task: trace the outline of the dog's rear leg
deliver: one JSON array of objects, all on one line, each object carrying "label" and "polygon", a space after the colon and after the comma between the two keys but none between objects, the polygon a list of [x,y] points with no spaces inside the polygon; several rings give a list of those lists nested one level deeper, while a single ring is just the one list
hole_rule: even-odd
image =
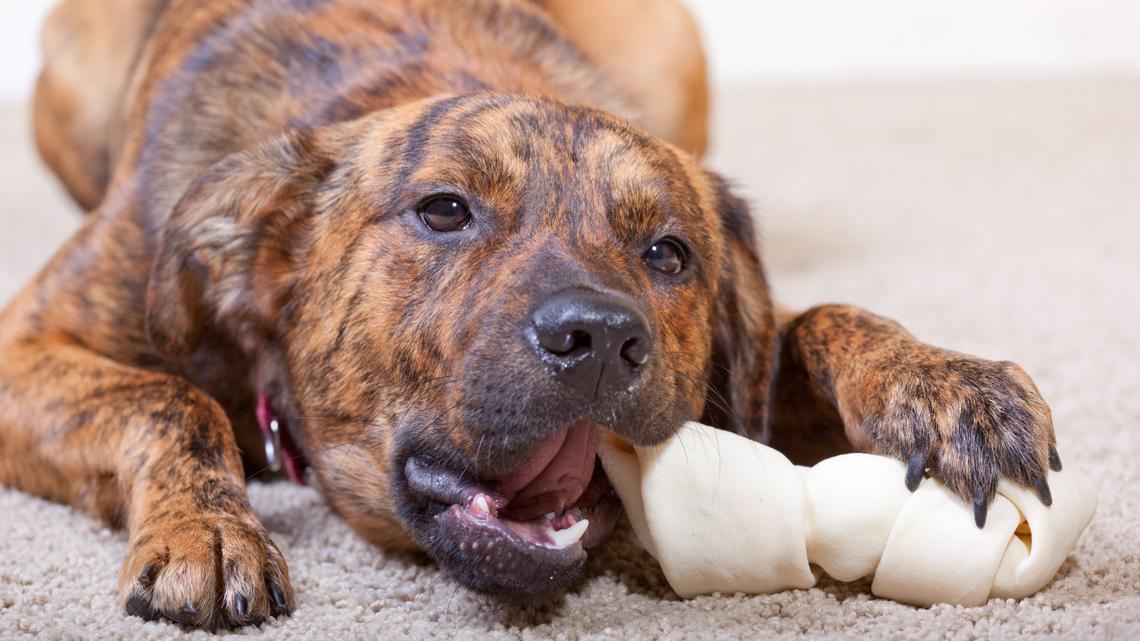
[{"label": "dog's rear leg", "polygon": [[127,526],[131,545],[120,576],[120,592],[127,612],[149,618],[162,617],[205,628],[230,627],[258,622],[266,616],[288,613],[294,602],[284,559],[252,512],[247,499],[239,455],[228,420],[217,402],[183,379],[121,365],[66,340],[39,340],[0,347],[0,483],[52,499],[70,503]]},{"label": "dog's rear leg", "polygon": [[86,211],[92,211],[101,200],[110,180],[122,130],[123,111],[134,67],[143,49],[146,37],[167,0],[63,0],[51,13],[45,23],[41,38],[44,63],[34,93],[33,119],[36,142],[43,160],[57,175],[73,199]]},{"label": "dog's rear leg", "polygon": [[608,0],[604,2],[583,2],[579,0],[537,0],[569,34],[572,39],[626,95],[635,111],[628,116],[640,126],[699,157],[705,153],[708,143],[709,90],[705,54],[697,23],[685,5],[677,0]]}]

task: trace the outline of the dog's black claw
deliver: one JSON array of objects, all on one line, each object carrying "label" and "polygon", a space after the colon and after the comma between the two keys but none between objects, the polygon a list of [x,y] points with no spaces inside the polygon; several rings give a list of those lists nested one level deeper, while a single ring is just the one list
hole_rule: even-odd
[{"label": "dog's black claw", "polygon": [[905,483],[908,490],[914,492],[918,487],[923,478],[926,465],[926,455],[922,453],[915,453],[909,457],[905,478]]},{"label": "dog's black claw", "polygon": [[247,598],[240,594],[236,594],[234,600],[235,611],[238,616],[245,617],[248,613],[248,603]]},{"label": "dog's black claw", "polygon": [[153,584],[157,574],[157,567],[153,562],[144,567],[138,576],[137,581],[145,587],[151,587]]},{"label": "dog's black claw", "polygon": [[272,605],[273,605],[274,614],[287,611],[287,604],[284,593],[278,585],[270,583],[269,590]]},{"label": "dog's black claw", "polygon": [[1049,445],[1049,452],[1048,456],[1049,466],[1052,470],[1058,472],[1062,470],[1062,463],[1060,459],[1055,445]]},{"label": "dog's black claw", "polygon": [[134,594],[126,600],[125,609],[128,615],[137,616],[145,620],[150,621],[158,619],[159,615],[152,607],[148,599],[143,594]]},{"label": "dog's black claw", "polygon": [[[193,627],[202,626],[203,624],[198,621],[199,608],[192,602],[185,602],[177,612],[165,612],[161,613],[161,617],[184,626]],[[215,629],[217,622],[203,625],[208,629]]]},{"label": "dog's black claw", "polygon": [[974,515],[976,526],[980,529],[984,528],[986,522],[988,509],[988,503],[985,496],[980,489],[973,499]]},{"label": "dog's black claw", "polygon": [[1042,503],[1047,507],[1052,505],[1052,501],[1051,492],[1047,480],[1044,476],[1036,478],[1035,485],[1036,491]]}]

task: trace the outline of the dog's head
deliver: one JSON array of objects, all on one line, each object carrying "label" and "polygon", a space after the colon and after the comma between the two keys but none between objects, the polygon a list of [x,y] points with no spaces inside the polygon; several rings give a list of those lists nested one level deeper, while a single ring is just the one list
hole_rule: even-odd
[{"label": "dog's head", "polygon": [[748,212],[715,176],[703,170],[686,154],[600,111],[539,99],[499,95],[445,97],[381,112],[355,122],[287,136],[222,161],[205,172],[182,199],[167,224],[150,284],[148,322],[153,343],[170,356],[191,354],[204,333],[222,328],[240,340],[255,358],[278,363],[287,412],[330,502],[359,532],[382,545],[421,545],[458,579],[471,587],[519,599],[543,598],[576,581],[588,548],[604,539],[618,516],[618,505],[594,457],[599,428],[611,430],[637,444],[661,442],[686,420],[700,418],[757,437],[765,432],[774,322]]}]

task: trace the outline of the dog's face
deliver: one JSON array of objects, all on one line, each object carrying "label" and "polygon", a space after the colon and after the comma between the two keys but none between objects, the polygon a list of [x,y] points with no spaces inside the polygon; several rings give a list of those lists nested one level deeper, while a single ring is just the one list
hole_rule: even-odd
[{"label": "dog's face", "polygon": [[368,539],[394,548],[418,543],[467,586],[518,599],[544,598],[577,580],[588,547],[601,543],[618,517],[618,504],[594,456],[599,430],[610,430],[635,443],[659,443],[686,420],[702,417],[755,434],[763,430],[773,322],[746,210],[686,155],[601,112],[550,101],[480,94],[414,104],[315,133],[293,136],[214,166],[183,198],[167,227],[151,286],[150,330],[157,345],[173,355],[191,351],[213,316],[250,347],[276,353],[289,415],[313,464],[320,485],[335,508]]}]

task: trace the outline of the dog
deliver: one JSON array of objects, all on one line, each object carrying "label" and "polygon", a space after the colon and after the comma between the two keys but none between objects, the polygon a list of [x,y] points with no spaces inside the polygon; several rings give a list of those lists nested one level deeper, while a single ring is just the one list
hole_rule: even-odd
[{"label": "dog", "polygon": [[129,548],[118,582],[126,613],[210,629],[241,627],[291,613],[295,605],[287,565],[246,500],[246,477],[272,467],[319,487],[331,506],[364,538],[390,551],[423,550],[463,585],[510,601],[554,599],[579,581],[587,550],[603,544],[621,510],[594,455],[600,429],[637,444],[660,443],[686,420],[696,419],[770,443],[802,463],[854,449],[904,460],[911,490],[926,473],[940,479],[972,507],[979,528],[1002,475],[1034,489],[1048,505],[1047,468],[1060,469],[1049,408],[1023,368],[925,345],[890,320],[848,305],[824,304],[796,314],[772,303],[748,206],[724,180],[701,166],[708,106],[703,53],[693,20],[675,0],[214,0],[65,0],[45,25],[45,62],[35,100],[35,128],[42,155],[87,215],[81,229],[0,314],[0,483],[74,506],[128,530]]}]

